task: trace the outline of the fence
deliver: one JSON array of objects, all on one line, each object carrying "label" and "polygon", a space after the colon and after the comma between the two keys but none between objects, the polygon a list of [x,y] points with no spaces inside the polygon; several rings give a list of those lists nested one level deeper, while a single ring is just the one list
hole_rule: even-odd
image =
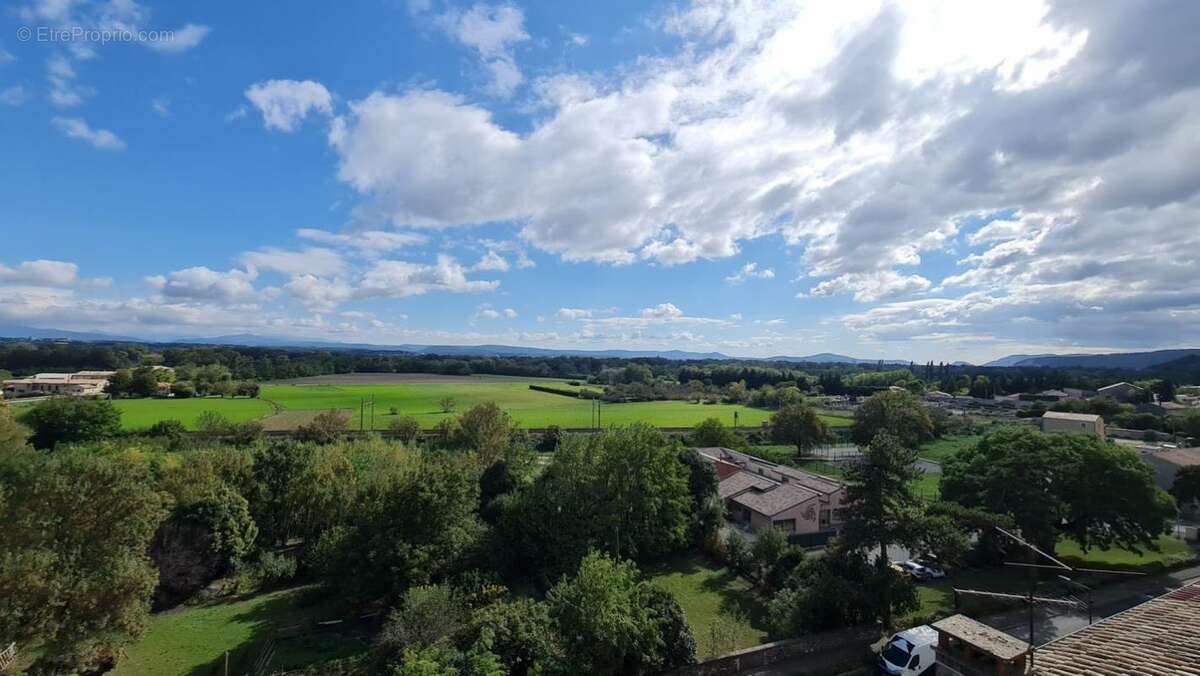
[{"label": "fence", "polygon": [[840,673],[840,667],[868,665],[873,655],[871,647],[882,635],[874,626],[859,626],[828,632],[815,633],[797,638],[764,644],[714,658],[673,672],[677,676],[730,676],[754,669],[759,669],[787,661],[785,674],[815,674]]}]

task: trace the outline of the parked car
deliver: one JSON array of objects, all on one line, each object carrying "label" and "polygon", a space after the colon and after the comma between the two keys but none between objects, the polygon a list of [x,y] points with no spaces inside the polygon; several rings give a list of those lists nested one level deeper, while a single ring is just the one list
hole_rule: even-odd
[{"label": "parked car", "polygon": [[937,633],[931,626],[922,625],[895,634],[882,648],[876,663],[876,672],[890,676],[921,676],[935,674],[935,648],[938,640]]},{"label": "parked car", "polygon": [[906,561],[904,562],[898,562],[893,565],[898,565],[900,570],[919,581],[926,581],[932,578],[932,574],[928,569],[914,561]]},{"label": "parked car", "polygon": [[924,568],[929,574],[930,579],[942,579],[946,577],[946,572],[936,561],[927,559],[917,559],[915,563]]}]

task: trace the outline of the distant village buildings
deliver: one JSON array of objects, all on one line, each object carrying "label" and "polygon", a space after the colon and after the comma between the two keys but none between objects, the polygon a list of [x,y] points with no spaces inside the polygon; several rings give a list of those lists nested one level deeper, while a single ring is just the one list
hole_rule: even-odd
[{"label": "distant village buildings", "polygon": [[1104,421],[1100,415],[1051,411],[1047,411],[1041,418],[1042,431],[1046,433],[1058,433],[1081,434],[1093,436],[1103,441],[1106,437]]},{"label": "distant village buildings", "polygon": [[76,373],[41,373],[30,377],[5,380],[2,386],[4,398],[10,398],[33,396],[92,396],[102,394],[111,377],[115,375],[115,371],[80,371]]}]

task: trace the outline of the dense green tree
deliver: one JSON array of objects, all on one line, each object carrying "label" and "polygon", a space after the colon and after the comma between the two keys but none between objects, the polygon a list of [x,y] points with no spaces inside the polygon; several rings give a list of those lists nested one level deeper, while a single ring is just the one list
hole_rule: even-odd
[{"label": "dense green tree", "polygon": [[1082,435],[1047,435],[1024,428],[1009,427],[990,433],[973,448],[963,450],[943,466],[942,497],[965,506],[1010,516],[1025,538],[1051,553],[1061,535],[1075,539],[1083,548],[1116,546],[1134,550],[1152,545],[1176,510],[1171,496],[1155,487],[1151,471],[1129,450]]},{"label": "dense green tree", "polygon": [[770,423],[772,439],[778,443],[796,446],[798,456],[803,456],[820,444],[828,441],[831,437],[828,427],[814,409],[802,403],[785,406],[771,416]]},{"label": "dense green tree", "polygon": [[653,624],[657,627],[657,641],[654,657],[646,662],[648,669],[654,672],[671,672],[679,668],[696,663],[696,642],[684,612],[675,597],[669,591],[653,586],[646,586],[643,592],[642,604],[650,609]]},{"label": "dense green tree", "polygon": [[1200,438],[1200,411],[1189,411],[1180,416],[1172,416],[1171,421],[1177,433],[1187,437]]},{"label": "dense green tree", "polygon": [[588,436],[573,436],[565,440],[546,469],[528,488],[517,492],[507,504],[498,524],[506,541],[515,546],[527,570],[552,578],[573,568],[589,549],[597,548],[636,560],[663,555],[684,548],[690,541],[693,507],[687,468],[678,460],[678,448],[671,445],[657,429],[640,424]]},{"label": "dense green tree", "polygon": [[514,425],[511,417],[494,402],[484,402],[473,407],[459,416],[458,423],[451,441],[454,445],[474,451],[478,456],[480,464],[485,467],[491,464],[504,455],[512,440]]},{"label": "dense green tree", "polygon": [[53,449],[60,443],[66,443],[99,440],[117,435],[120,431],[120,411],[108,400],[95,400],[71,397],[56,397],[36,404],[20,416],[19,421],[33,431],[30,441],[35,447],[42,449]]},{"label": "dense green tree", "polygon": [[695,425],[690,434],[690,441],[692,445],[699,447],[723,447],[739,449],[747,447],[748,442],[744,437],[725,426],[718,418],[710,417]]},{"label": "dense green tree", "polygon": [[467,605],[448,584],[414,586],[406,591],[400,605],[390,613],[382,629],[378,642],[386,648],[399,652],[406,648],[418,648],[439,643],[456,643],[469,628],[471,612]]},{"label": "dense green tree", "polygon": [[691,519],[692,541],[697,544],[715,541],[725,517],[725,506],[718,494],[719,479],[711,464],[701,458],[698,452],[690,448],[679,450],[678,458],[687,470],[689,492],[692,499],[693,515]]},{"label": "dense green tree", "polygon": [[1200,501],[1200,465],[1181,467],[1174,478],[1171,493],[1180,504]]},{"label": "dense green tree", "polygon": [[287,440],[270,442],[253,450],[253,474],[251,488],[247,492],[251,513],[259,529],[259,540],[268,545],[277,545],[286,541],[298,528],[293,517],[291,496],[298,492],[294,488],[311,463],[314,451],[311,446]]},{"label": "dense green tree", "polygon": [[914,448],[932,436],[933,424],[927,409],[922,402],[907,391],[888,390],[875,394],[862,403],[855,412],[855,422],[852,429],[854,440],[861,446],[866,446],[881,432],[886,432],[908,448]]},{"label": "dense green tree", "polygon": [[768,604],[768,623],[771,635],[776,638],[784,638],[876,621],[914,610],[918,607],[916,590],[911,580],[886,566],[873,565],[865,552],[835,546],[821,556],[808,558],[796,568],[782,589],[772,596]]},{"label": "dense green tree", "polygon": [[398,468],[376,466],[364,474],[371,479],[359,485],[344,526],[327,530],[317,544],[323,555],[319,572],[332,587],[353,598],[379,598],[397,600],[411,586],[440,581],[458,569],[469,549],[478,538],[480,525],[475,516],[479,498],[478,475],[474,465],[463,458],[434,453],[417,453]]},{"label": "dense green tree", "polygon": [[677,663],[687,651],[687,644],[691,637],[685,625],[679,628],[669,612],[663,613],[662,599],[653,593],[653,587],[640,581],[637,567],[629,562],[620,562],[592,551],[581,561],[576,574],[559,582],[547,595],[550,614],[557,623],[566,653],[574,670],[591,674],[619,674],[636,673],[646,668],[655,669],[666,664],[668,655]]},{"label": "dense green tree", "polygon": [[473,617],[474,632],[489,639],[492,651],[502,660],[507,673],[517,676],[524,676],[530,673],[548,673],[550,666],[564,662],[563,651],[546,603],[528,598],[516,598],[509,601],[502,601],[488,605],[476,612]]},{"label": "dense green tree", "polygon": [[904,446],[897,438],[885,431],[880,431],[864,451],[862,459],[847,470],[849,505],[846,509],[846,523],[843,533],[843,542],[850,549],[876,552],[877,579],[880,583],[879,619],[886,625],[890,624],[893,605],[891,600],[894,576],[885,575],[888,565],[887,546],[899,542],[910,543],[914,536],[913,527],[922,517],[921,501],[912,491],[910,482],[920,476],[920,471],[915,469],[916,451]]},{"label": "dense green tree", "polygon": [[153,535],[166,514],[166,497],[152,488],[147,466],[132,459],[71,450],[49,455],[22,454],[0,460],[0,558],[0,635],[21,645],[41,645],[40,670],[51,674],[110,668],[124,645],[140,636],[148,619],[149,602],[156,583],[156,571],[147,554]]},{"label": "dense green tree", "polygon": [[28,448],[27,443],[31,433],[29,429],[17,421],[8,405],[4,400],[0,398],[0,457],[8,454],[20,452]]},{"label": "dense green tree", "polygon": [[775,528],[767,528],[759,532],[751,549],[756,570],[756,577],[763,579],[766,575],[786,552],[788,548],[788,542],[787,537],[782,530]]}]

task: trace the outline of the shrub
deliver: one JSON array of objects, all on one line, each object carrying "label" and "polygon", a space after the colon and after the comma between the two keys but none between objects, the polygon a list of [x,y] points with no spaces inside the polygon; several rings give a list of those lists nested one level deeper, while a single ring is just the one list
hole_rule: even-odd
[{"label": "shrub", "polygon": [[272,552],[265,552],[256,561],[241,568],[238,572],[238,591],[244,593],[259,589],[267,589],[287,584],[295,577],[297,569],[297,560],[289,556]]},{"label": "shrub", "polygon": [[308,423],[298,426],[296,436],[299,440],[321,444],[328,444],[336,441],[347,428],[349,416],[342,412],[335,410],[329,410],[318,414]]},{"label": "shrub", "polygon": [[185,435],[187,430],[182,422],[174,419],[158,421],[146,430],[146,434],[150,436],[167,438],[172,439],[178,439]]},{"label": "shrub", "polygon": [[411,416],[401,416],[389,422],[389,430],[396,434],[397,437],[407,444],[416,440],[420,434],[420,424],[418,420]]}]

